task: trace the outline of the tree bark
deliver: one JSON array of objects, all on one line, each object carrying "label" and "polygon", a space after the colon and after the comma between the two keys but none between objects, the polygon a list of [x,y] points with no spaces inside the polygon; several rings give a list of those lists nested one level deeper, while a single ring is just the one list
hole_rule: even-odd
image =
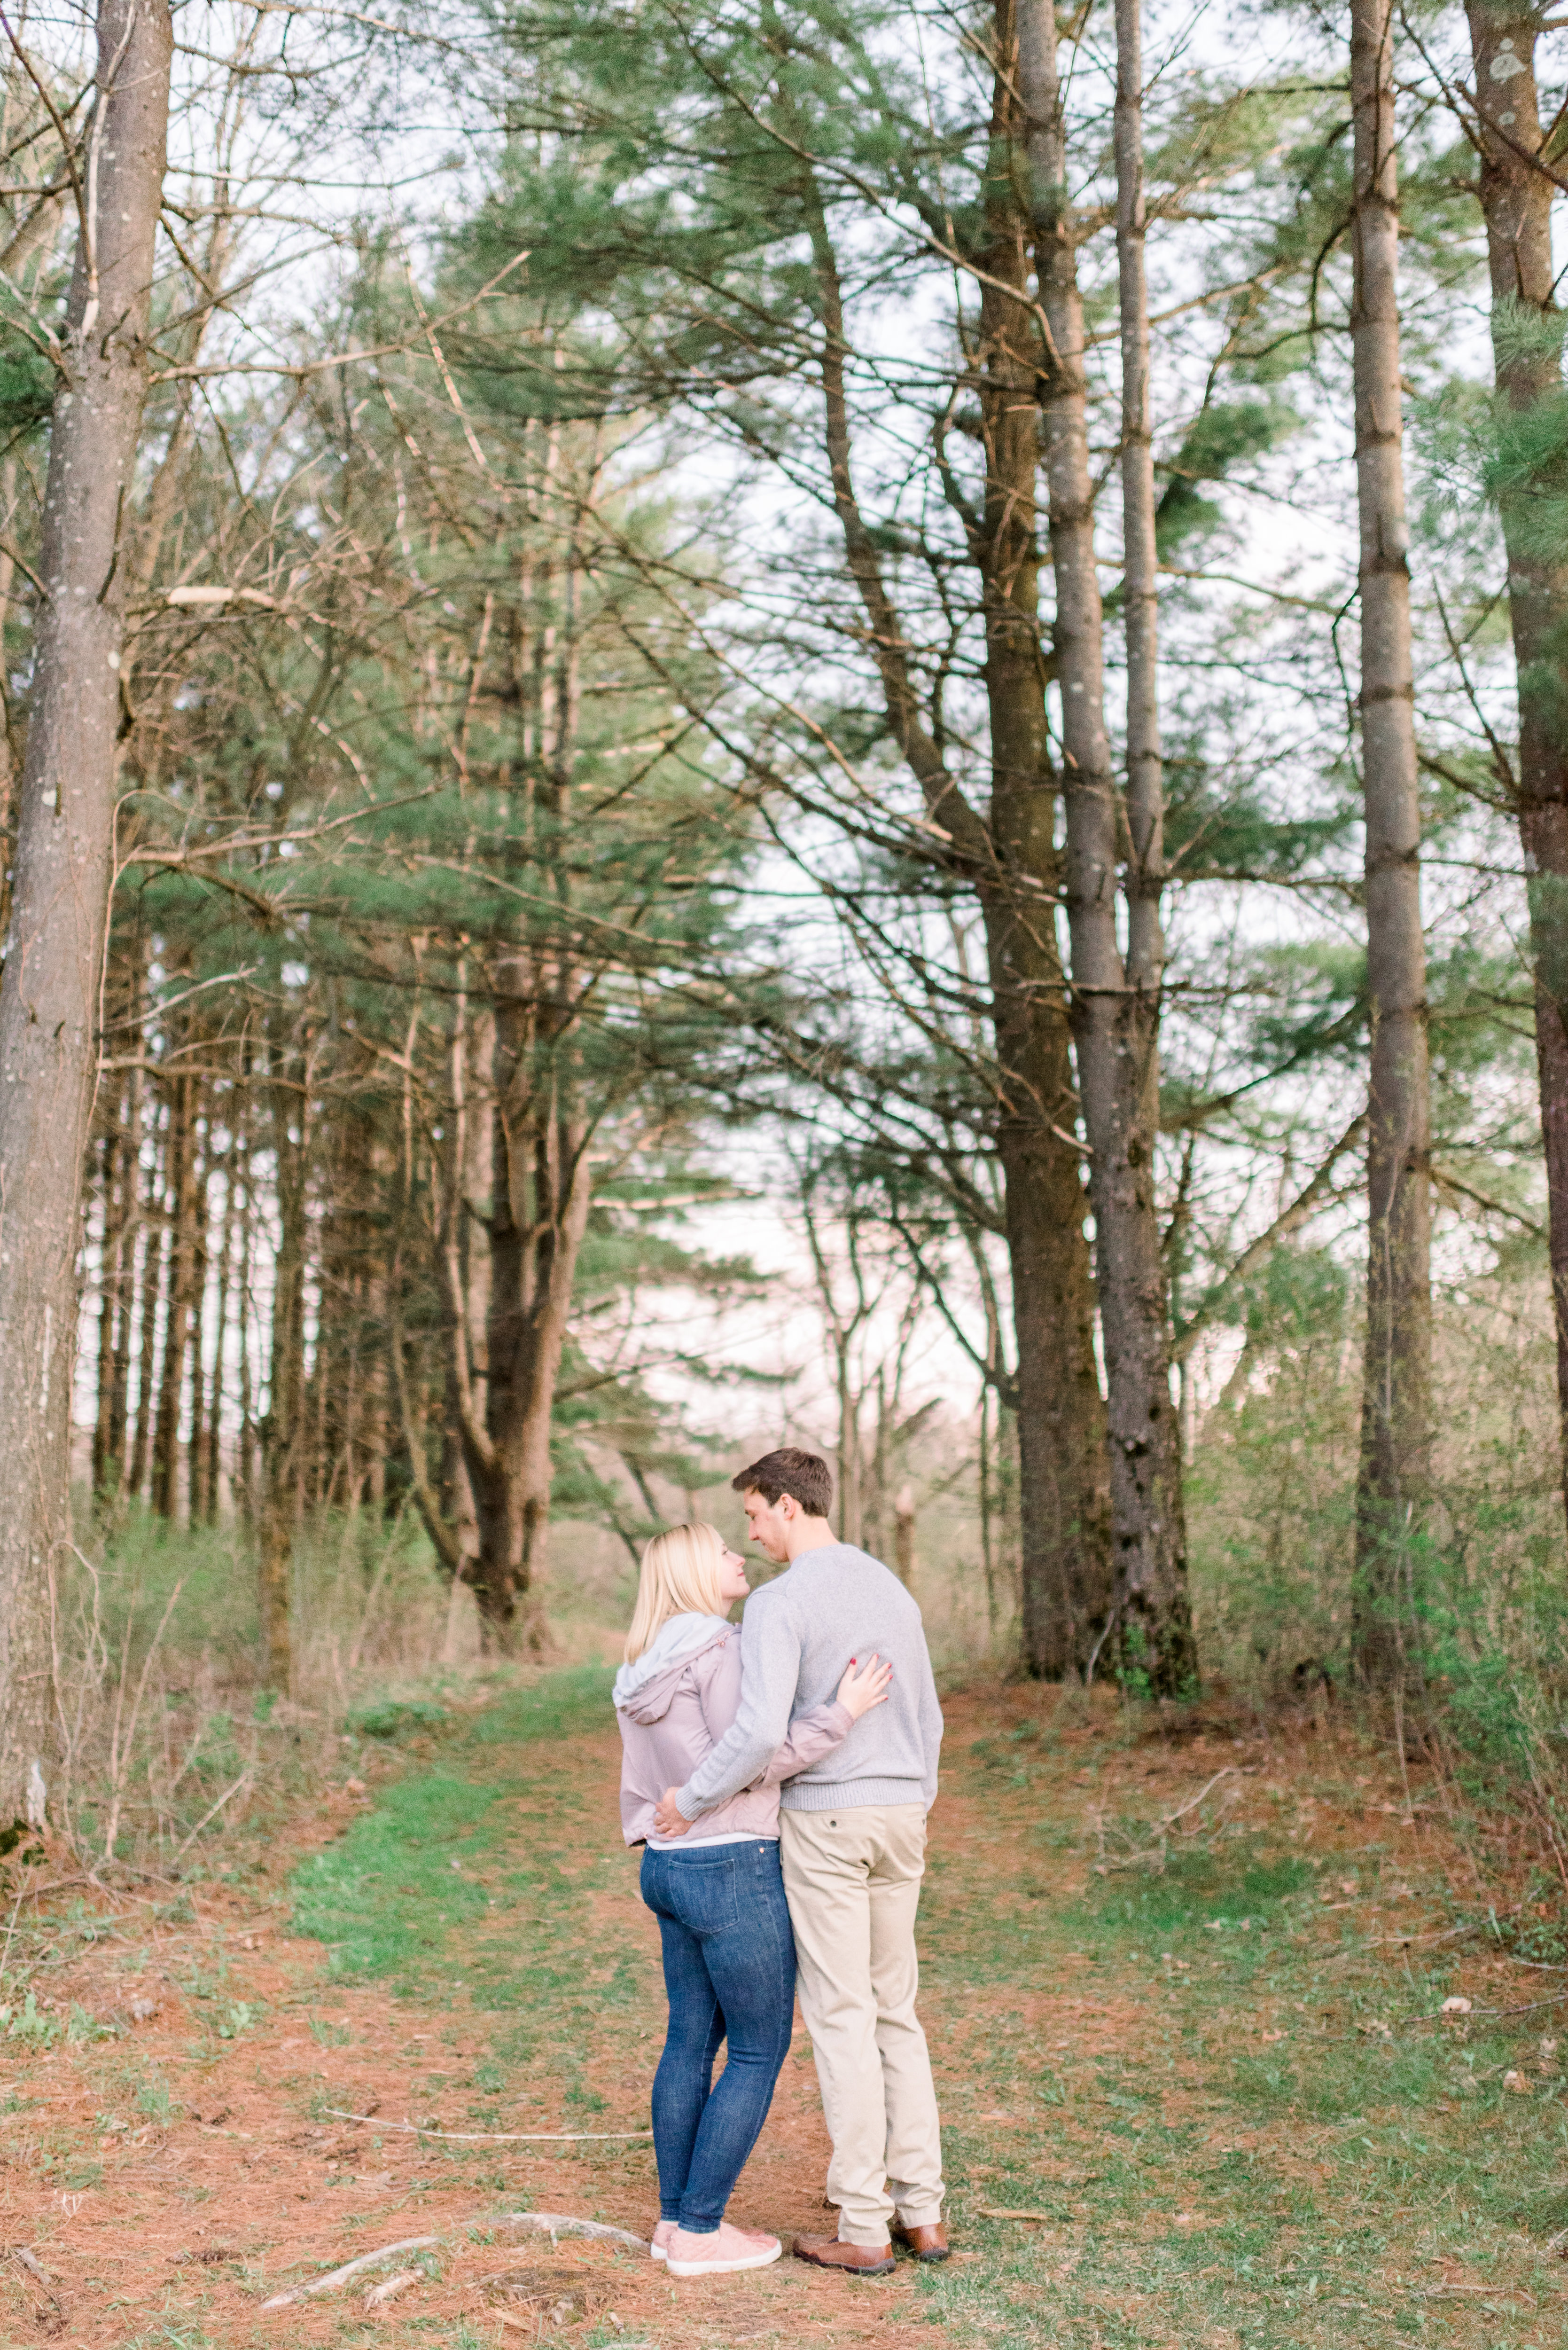
[{"label": "tree bark", "polygon": [[6,544],[0,547],[0,937],[5,936],[9,925],[13,866],[11,838],[15,819],[13,801],[17,764],[12,743],[12,712],[8,660],[5,658],[6,627],[10,615],[16,571],[15,558],[11,551],[16,501],[17,461],[14,451],[0,461],[0,531]]},{"label": "tree bark", "polygon": [[[553,1414],[576,1266],[592,1200],[587,1129],[569,1116],[570,1084],[536,1033],[550,1019],[538,1000],[538,977],[525,953],[504,955],[495,975],[487,1206],[467,1200],[460,1178],[470,1152],[450,1150],[436,1253],[448,1333],[447,1419],[473,1513],[473,1556],[438,1503],[420,1466],[420,1442],[396,1335],[394,1357],[419,1507],[448,1573],[472,1585],[487,1646],[542,1653],[546,1644],[542,1586],[547,1561]],[[462,1245],[462,1225],[480,1221],[487,1244],[485,1278],[476,1284]],[[472,1321],[475,1295],[483,1297],[483,1335]]]},{"label": "tree bark", "polygon": [[[590,1201],[589,1126],[577,1108],[576,998],[584,978],[563,948],[520,943],[501,948],[489,972],[488,1003],[472,1032],[490,1044],[488,1084],[475,1099],[466,1056],[466,974],[461,987],[452,1087],[453,1133],[448,1144],[437,1257],[449,1335],[447,1409],[472,1504],[476,1550],[468,1571],[486,1647],[543,1654],[548,1643],[544,1603],[552,1481],[551,1437],[558,1378]],[[549,667],[541,674],[539,758],[530,800],[556,902],[569,905],[574,881],[562,850],[570,832],[580,694],[576,554],[564,557]],[[463,1550],[449,1524],[435,1541],[449,1573],[463,1575]],[[472,1194],[483,1183],[487,1207]]]},{"label": "tree bark", "polygon": [[[265,1669],[268,1687],[286,1696],[292,1684],[292,1565],[299,1519],[299,1487],[304,1412],[305,1293],[307,1253],[308,1086],[295,1088],[279,1081],[272,1088],[279,1244],[275,1264],[271,1322],[267,1411],[262,1431],[263,1497],[260,1517],[258,1574]],[[308,1055],[298,1056],[308,1070]]]},{"label": "tree bark", "polygon": [[982,521],[973,541],[983,600],[992,785],[989,834],[1004,880],[983,893],[997,1054],[1005,1086],[997,1118],[1012,1282],[1022,1507],[1023,1654],[1032,1672],[1054,1679],[1086,1668],[1113,1607],[1105,1412],[1094,1353],[1094,1301],[1085,1228],[1087,1203],[1073,1132],[1076,1117],[1067,1000],[1055,930],[1063,869],[1054,837],[1057,791],[1045,726],[1045,667],[1040,640],[1036,387],[1044,357],[1029,287],[1030,205],[1017,68],[1018,29],[1012,0],[998,0],[979,373],[985,480]]},{"label": "tree bark", "polygon": [[1158,996],[1147,967],[1148,903],[1138,913],[1145,963],[1137,973],[1127,968],[1117,938],[1118,808],[1104,712],[1103,609],[1096,571],[1087,431],[1083,306],[1076,274],[1077,229],[1066,194],[1066,157],[1054,16],[1048,0],[1021,0],[1019,86],[1025,114],[1037,276],[1052,342],[1043,376],[1042,408],[1056,605],[1054,642],[1061,701],[1072,1012],[1096,1230],[1096,1276],[1106,1362],[1116,1632],[1124,1669],[1137,1672],[1156,1695],[1180,1696],[1196,1687],[1197,1661],[1188,1585],[1179,1419],[1171,1391],[1168,1293],[1155,1198]]},{"label": "tree bark", "polygon": [[1411,1608],[1412,1541],[1428,1469],[1430,1432],[1429,1150],[1426,982],[1419,875],[1420,835],[1403,466],[1397,265],[1398,221],[1391,0],[1352,0],[1351,54],[1355,192],[1352,332],[1360,550],[1362,742],[1370,1058],[1368,1118],[1368,1270],[1353,1641],[1358,1672],[1373,1686],[1394,1686],[1410,1661],[1416,1632]]},{"label": "tree bark", "polygon": [[[1016,1361],[1024,1666],[1038,1678],[1057,1678],[1086,1667],[1111,1605],[1102,1400],[1093,1350],[1092,1302],[1079,1152],[1072,1138],[1073,1084],[1054,909],[1060,874],[1054,841],[1054,785],[1045,743],[1035,595],[1033,415],[1027,411],[1026,447],[1015,415],[1016,338],[997,337],[995,364],[981,368],[988,419],[986,513],[972,546],[985,578],[988,701],[993,731],[992,812],[987,822],[964,795],[926,725],[875,542],[859,510],[851,467],[852,437],[845,376],[847,349],[836,263],[819,197],[809,177],[806,189],[821,307],[825,441],[848,569],[867,615],[889,732],[919,785],[929,818],[951,839],[953,869],[974,889],[983,920],[1001,1095],[995,1139],[1003,1173]],[[1002,24],[999,61],[1012,55],[1012,26]],[[989,350],[998,314],[992,305],[982,330]]]},{"label": "tree bark", "polygon": [[238,1175],[241,1189],[239,1243],[235,1304],[236,1404],[238,1421],[234,1475],[237,1503],[243,1514],[254,1512],[257,1429],[254,1407],[252,1282],[254,1266],[255,1215],[254,1168],[252,1151],[252,1104],[246,1097]]},{"label": "tree bark", "polygon": [[[142,1131],[143,1073],[139,1066],[131,1074],[120,1139],[120,1178],[119,1227],[117,1243],[117,1308],[103,1483],[110,1477],[117,1500],[126,1491],[128,1416],[134,1315],[136,1243],[141,1211],[139,1180]],[[138,963],[132,1005],[140,1003],[140,972]]]},{"label": "tree bark", "polygon": [[224,1393],[230,1291],[234,1269],[234,1243],[236,1216],[235,1175],[238,1159],[238,1136],[232,1124],[223,1167],[223,1203],[219,1251],[213,1290],[213,1327],[211,1373],[206,1384],[206,1411],[192,1430],[192,1523],[217,1523],[222,1459],[222,1424]]},{"label": "tree bark", "polygon": [[192,1260],[189,1288],[188,1342],[190,1396],[190,1433],[185,1453],[186,1523],[193,1526],[201,1522],[202,1471],[205,1429],[205,1318],[210,1265],[208,1223],[209,1201],[209,1168],[207,1155],[210,1121],[205,1122],[207,1130],[192,1147],[200,1150],[201,1159],[193,1186],[192,1206]]},{"label": "tree bark", "polygon": [[12,914],[0,1003],[0,1441],[11,1467],[7,1510],[0,1517],[0,1816],[24,1811],[47,1739],[50,1707],[49,1587],[55,1555],[69,1538],[69,1417],[82,1172],[97,1073],[97,1034],[111,875],[124,599],[121,534],[148,377],[147,324],[166,149],[171,32],[166,0],[101,0],[97,18],[98,83],[81,163],[79,232],[60,356],[38,567],[45,591],[36,626],[34,701],[23,777]]},{"label": "tree bark", "polygon": [[151,1152],[143,1214],[146,1237],[142,1252],[137,1364],[137,1405],[125,1490],[129,1495],[140,1497],[145,1482],[157,1408],[156,1367],[157,1323],[171,1247],[169,1222],[164,1204],[166,1154],[155,1093]]},{"label": "tree bark", "polygon": [[[1527,880],[1540,1097],[1549,1196],[1549,1250],[1553,1295],[1563,1473],[1568,1486],[1568,564],[1545,557],[1529,530],[1531,488],[1523,484],[1501,498],[1519,701],[1518,820]],[[1556,318],[1552,235],[1554,182],[1536,161],[1542,141],[1535,65],[1539,14],[1472,5],[1469,10],[1479,120],[1480,195],[1488,240],[1496,384],[1509,411],[1519,416],[1562,396],[1562,359],[1557,345],[1508,331],[1520,308],[1546,320]],[[1561,473],[1541,486],[1562,495]]]},{"label": "tree bark", "polygon": [[1114,140],[1117,192],[1116,230],[1122,390],[1123,608],[1127,653],[1126,806],[1127,827],[1127,977],[1149,1032],[1141,1056],[1147,1097],[1140,1115],[1147,1134],[1158,1131],[1158,1007],[1166,956],[1161,908],[1165,874],[1163,840],[1164,778],[1158,687],[1157,505],[1152,448],[1150,338],[1146,257],[1147,219],[1144,178],[1142,0],[1116,0],[1116,69]]},{"label": "tree bark", "polygon": [[130,1156],[122,1124],[124,1103],[116,1099],[112,1121],[106,1126],[101,1140],[99,1189],[103,1199],[97,1337],[96,1406],[92,1456],[92,1486],[95,1496],[107,1494],[117,1481],[118,1461],[113,1444],[117,1340],[122,1315],[121,1272],[128,1198],[131,1196],[127,1180]]},{"label": "tree bark", "polygon": [[504,1649],[522,1646],[538,1653],[544,1647],[543,1583],[547,1559],[551,1475],[550,1440],[556,1387],[577,1263],[591,1203],[587,1130],[556,1107],[554,1085],[537,1088],[537,1071],[527,1066],[527,1007],[502,997],[497,1005],[494,1183],[489,1221],[491,1269],[486,1337],[485,1447],[472,1443],[476,1430],[465,1421],[465,1452],[480,1541],[472,1577],[486,1635]]},{"label": "tree bark", "polygon": [[151,1460],[151,1506],[160,1516],[171,1521],[179,1514],[179,1434],[190,1341],[196,1244],[194,1211],[196,1199],[196,1080],[181,1075],[171,1087],[169,1109],[170,1217],[168,1301]]}]

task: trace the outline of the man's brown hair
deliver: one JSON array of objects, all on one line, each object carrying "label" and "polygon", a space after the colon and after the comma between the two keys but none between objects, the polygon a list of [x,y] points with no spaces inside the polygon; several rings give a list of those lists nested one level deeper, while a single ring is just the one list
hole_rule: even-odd
[{"label": "man's brown hair", "polygon": [[796,1448],[782,1448],[769,1453],[732,1479],[732,1489],[741,1494],[756,1492],[773,1507],[786,1494],[793,1495],[807,1515],[826,1518],[832,1506],[834,1480],[826,1463],[820,1457]]}]

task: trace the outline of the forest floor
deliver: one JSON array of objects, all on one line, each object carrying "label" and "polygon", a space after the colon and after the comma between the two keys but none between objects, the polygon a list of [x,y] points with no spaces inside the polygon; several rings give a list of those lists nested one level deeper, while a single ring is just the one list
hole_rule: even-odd
[{"label": "forest floor", "polygon": [[[1568,2318],[1568,2262],[1546,2248],[1568,2219],[1568,2106],[1553,2019],[1568,2013],[1568,1979],[1505,1952],[1430,1783],[1341,1731],[1271,1732],[1211,1708],[1178,1736],[1027,1689],[974,1690],[954,1698],[922,1919],[923,2003],[944,2109],[953,2261],[857,2282],[790,2262],[737,2279],[680,2284],[616,2244],[532,2237],[505,2218],[532,2208],[648,2232],[657,2208],[646,2137],[507,2144],[506,2132],[642,2132],[662,2021],[655,1932],[616,1828],[617,1747],[601,1669],[553,1673],[409,1740],[296,1819],[254,1867],[129,1900],[66,1893],[33,1999],[0,2017],[0,2343],[207,2350],[303,2345],[486,2350],[522,2345],[722,2350],[739,2344],[1141,2350],[1428,2343],[1471,2350],[1562,2345]],[[798,2033],[767,2129],[732,2209],[780,2233],[821,2228],[826,2146],[808,2043]],[[408,2238],[434,2239],[327,2294],[268,2312],[268,2296]],[[363,2306],[369,2284],[410,2271],[415,2280],[379,2310]],[[1181,1806],[1163,1870],[1136,1857]]]}]

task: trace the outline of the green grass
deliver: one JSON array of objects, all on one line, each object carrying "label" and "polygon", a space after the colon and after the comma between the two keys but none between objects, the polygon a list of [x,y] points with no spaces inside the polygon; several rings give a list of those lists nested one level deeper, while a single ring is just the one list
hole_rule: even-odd
[{"label": "green grass", "polygon": [[[1564,2271],[1543,2242],[1568,2217],[1568,2116],[1556,2060],[1539,2057],[1540,2017],[1467,2032],[1419,2023],[1453,1985],[1454,1954],[1390,1969],[1356,1936],[1325,1945],[1319,1869],[1265,1834],[1231,1834],[1149,1879],[1091,1876],[1083,1898],[1055,1906],[1035,1898],[1036,1868],[1011,1871],[975,1848],[944,1854],[927,1945],[925,2006],[961,2033],[966,1990],[983,1989],[994,2029],[962,2038],[969,2108],[1004,2104],[1019,2123],[1002,2138],[976,2119],[948,2137],[955,2223],[983,2260],[924,2280],[930,2314],[978,2340],[1115,2350],[1194,2344],[1351,2345],[1416,2341],[1524,2345],[1562,2339]],[[1041,2046],[1028,2007],[1069,1970],[1074,1995],[1127,2015],[1126,2044],[1105,2054]],[[1020,1846],[1040,1843],[1040,1798],[1072,1801],[1066,1770],[1030,1773],[1030,1805],[1012,1804]],[[979,2205],[1048,2211],[1049,2220],[1024,2225],[979,2219]],[[1007,1799],[980,1757],[992,1834]],[[1469,2289],[1451,2300],[1430,2297],[1456,2271]],[[1513,2066],[1532,2074],[1530,2097],[1502,2086]],[[1261,2012],[1282,2036],[1259,2046]]]},{"label": "green grass", "polygon": [[[1067,1756],[1043,1740],[989,1739],[954,1757],[950,1785],[979,1798],[961,1835],[938,1814],[922,1918],[923,2012],[939,2063],[954,2235],[969,2259],[916,2275],[917,2305],[957,2344],[1055,2350],[1347,2350],[1409,2342],[1484,2350],[1534,2350],[1561,2342],[1568,2268],[1543,2247],[1568,2220],[1568,2118],[1562,2070],[1540,2050],[1554,2013],[1462,2022],[1424,2022],[1474,1961],[1472,1939],[1390,1957],[1372,1946],[1360,1902],[1393,1874],[1386,1820],[1369,1814],[1356,1848],[1308,1853],[1288,1836],[1308,1782],[1297,1775],[1242,1828],[1215,1824],[1158,1874],[1119,1869],[1097,1876],[1082,1735]],[[547,2096],[570,2110],[634,2112],[654,2062],[662,2008],[652,1960],[594,1920],[595,1893],[630,1891],[604,1864],[617,1848],[612,1792],[573,1741],[605,1730],[606,1673],[562,1673],[448,1726],[342,1839],[296,1874],[296,1922],[326,1943],[338,1976],[381,1980],[413,2000],[465,1998],[493,2018],[488,2058],[424,2085],[443,2115],[483,2115]],[[1433,1867],[1407,1914],[1460,1923]],[[1107,1735],[1087,1746],[1106,1789],[1128,1761]],[[982,2206],[1045,2213],[1025,2223],[981,2218]],[[1531,2095],[1504,2087],[1511,2068],[1529,2074]],[[1563,1979],[1532,1975],[1544,1998]]]},{"label": "green grass", "polygon": [[650,1993],[647,1960],[609,1943],[594,1949],[590,1904],[607,1878],[603,1855],[615,1849],[616,1821],[601,1776],[572,1768],[573,1738],[607,1729],[610,1674],[596,1666],[554,1674],[450,1726],[426,1765],[410,1767],[339,1840],[302,1866],[294,1876],[295,1926],[327,1945],[331,1975],[342,1981],[380,1981],[409,2000],[448,2004],[455,1992],[492,2019],[492,2054],[462,2085],[477,2095],[462,2106],[462,2126],[501,2126],[499,2099],[558,2106],[590,2127],[607,2099],[590,2077],[592,2053],[609,2050],[611,2019]]},{"label": "green grass", "polygon": [[[584,1667],[514,1692],[441,1737],[434,1763],[398,1780],[345,1836],[297,1869],[293,1881],[296,1928],[328,1945],[332,1972],[344,1980],[387,1980],[411,1995],[449,1972],[457,1937],[466,1941],[463,1972],[482,2004],[513,2005],[512,1991],[527,1974],[533,1991],[554,1988],[549,1970],[560,1937],[548,1924],[552,1903],[575,1911],[576,1892],[556,1866],[506,1867],[502,1861],[519,1828],[536,1825],[553,1843],[567,1840],[581,1819],[583,1799],[564,1773],[555,1784],[533,1751],[543,1741],[556,1747],[585,1731],[604,1728],[609,1678],[601,1669]],[[483,1931],[494,1911],[508,1924],[504,1952]],[[525,1954],[521,1972],[509,1962],[520,1929]]]}]

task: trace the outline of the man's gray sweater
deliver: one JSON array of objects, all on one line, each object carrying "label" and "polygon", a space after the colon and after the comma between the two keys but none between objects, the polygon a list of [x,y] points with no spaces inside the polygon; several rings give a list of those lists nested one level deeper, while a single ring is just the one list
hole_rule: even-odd
[{"label": "man's gray sweater", "polygon": [[780,1800],[784,1810],[811,1811],[920,1803],[929,1810],[937,1794],[942,1721],[919,1608],[903,1585],[882,1563],[853,1545],[833,1543],[802,1554],[784,1574],[750,1596],[742,1626],[742,1683],[740,1709],[733,1724],[678,1794],[677,1807],[689,1821],[729,1799],[759,1777],[799,1713],[830,1700],[848,1663],[877,1654],[895,1669],[889,1698],[857,1721],[842,1744],[822,1762],[784,1784]]}]

